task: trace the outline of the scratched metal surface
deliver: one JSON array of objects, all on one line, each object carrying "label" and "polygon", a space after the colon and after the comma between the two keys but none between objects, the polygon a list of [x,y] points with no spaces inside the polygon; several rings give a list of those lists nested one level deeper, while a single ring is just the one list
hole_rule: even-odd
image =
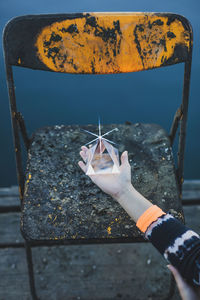
[{"label": "scratched metal surface", "polygon": [[[101,192],[79,168],[77,164],[79,157],[80,146],[89,141],[91,137],[81,131],[79,126],[55,126],[42,128],[35,133],[28,156],[24,201],[22,212],[21,227],[24,237],[29,240],[71,240],[107,242],[121,241],[133,241],[141,236],[134,223],[118,203],[108,196]],[[128,150],[132,173],[132,181],[136,189],[153,202],[158,205],[165,211],[170,211],[182,220],[182,212],[175,181],[172,153],[166,133],[159,125],[146,124],[127,124],[117,125],[119,131],[108,137],[116,142],[120,151]],[[116,125],[105,125],[101,131],[105,132],[117,126]],[[88,124],[87,129],[94,132],[97,130],[96,126]]]},{"label": "scratched metal surface", "polygon": [[43,15],[19,17],[12,20],[7,26],[4,35],[4,43],[9,62],[14,65],[58,72],[85,74],[103,74],[127,72],[140,71],[187,61],[190,50],[192,41],[192,30],[188,21],[183,17],[179,15],[167,13],[138,13],[130,12],[108,13],[87,13],[56,15]]}]

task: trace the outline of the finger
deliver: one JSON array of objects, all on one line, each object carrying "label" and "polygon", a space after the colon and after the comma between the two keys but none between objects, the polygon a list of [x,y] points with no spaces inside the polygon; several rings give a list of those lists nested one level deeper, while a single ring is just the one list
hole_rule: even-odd
[{"label": "finger", "polygon": [[86,146],[82,146],[81,149],[83,153],[85,156],[86,157],[88,153],[88,148]]},{"label": "finger", "polygon": [[87,158],[87,153],[83,152],[85,151],[80,151],[80,155],[85,162],[86,162]]},{"label": "finger", "polygon": [[86,165],[81,161],[79,161],[78,164],[80,168],[81,168],[84,173],[86,173]]},{"label": "finger", "polygon": [[180,292],[184,290],[187,284],[185,282],[175,267],[171,265],[169,265],[167,266],[172,273],[176,281],[178,288],[179,288]]},{"label": "finger", "polygon": [[81,147],[82,151],[87,152],[88,150],[89,149],[85,146],[83,146]]},{"label": "finger", "polygon": [[126,151],[124,151],[121,156],[121,163],[122,165],[127,164],[129,164],[128,159],[128,152]]}]

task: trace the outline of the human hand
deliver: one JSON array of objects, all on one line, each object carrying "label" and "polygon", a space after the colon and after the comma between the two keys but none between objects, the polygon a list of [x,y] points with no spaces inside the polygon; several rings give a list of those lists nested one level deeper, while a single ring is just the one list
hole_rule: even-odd
[{"label": "human hand", "polygon": [[167,266],[172,273],[175,279],[181,296],[182,300],[199,300],[200,298],[200,287],[195,288],[195,287],[190,286],[182,277],[175,267],[171,265],[169,265]]},{"label": "human hand", "polygon": [[[92,181],[102,190],[106,193],[113,197],[126,211],[135,222],[137,222],[138,218],[153,204],[145,198],[132,186],[131,181],[131,169],[130,165],[128,161],[128,154],[126,150],[121,156],[121,164],[119,168],[119,173],[115,174],[99,174],[89,175]],[[87,147],[83,146],[80,154],[83,160],[78,162],[79,165],[85,174],[86,172],[86,164],[83,162],[86,162],[89,154]]]},{"label": "human hand", "polygon": [[[121,158],[121,164],[119,168],[120,172],[116,174],[97,174],[91,175],[89,176],[94,183],[101,189],[106,193],[108,194],[117,200],[118,200],[122,197],[123,193],[127,192],[128,189],[133,188],[131,184],[131,169],[130,165],[128,161],[128,155],[127,151],[126,151],[122,153]],[[86,164],[83,162],[86,162],[88,157],[88,148],[82,145],[80,155],[82,157],[83,161],[79,161],[78,164],[85,174],[86,172]]]}]

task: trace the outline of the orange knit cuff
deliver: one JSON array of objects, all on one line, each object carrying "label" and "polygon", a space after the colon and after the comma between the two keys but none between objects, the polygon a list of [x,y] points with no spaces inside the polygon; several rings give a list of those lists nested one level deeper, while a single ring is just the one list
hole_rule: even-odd
[{"label": "orange knit cuff", "polygon": [[155,221],[161,216],[167,214],[161,210],[158,206],[154,205],[153,205],[144,212],[139,218],[136,224],[137,227],[144,233],[147,229],[150,224]]}]

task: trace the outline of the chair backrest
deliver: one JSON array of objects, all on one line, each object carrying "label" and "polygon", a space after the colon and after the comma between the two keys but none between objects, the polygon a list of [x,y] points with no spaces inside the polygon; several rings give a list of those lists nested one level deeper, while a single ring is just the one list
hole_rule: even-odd
[{"label": "chair backrest", "polygon": [[191,45],[191,28],[188,22],[184,17],[172,14],[150,13],[85,13],[81,14],[49,15],[41,15],[18,17],[10,21],[7,25],[4,32],[4,45],[8,63],[12,65],[57,72],[72,73],[103,74],[140,71],[187,61],[189,56]]},{"label": "chair backrest", "polygon": [[17,110],[15,95],[12,66],[16,66],[49,71],[80,74],[108,74],[141,71],[170,65],[185,62],[185,71],[182,103],[175,116],[172,126],[170,136],[172,143],[180,120],[180,129],[177,177],[181,190],[181,185],[183,173],[183,163],[188,102],[192,51],[192,28],[187,19],[179,15],[168,13],[133,13],[103,12],[98,13],[59,14],[45,15],[31,15],[14,18],[4,28],[4,50],[7,79],[11,110],[19,183],[23,190],[23,173],[20,149],[19,129],[20,129],[26,146],[29,147],[29,142],[22,116]]}]

